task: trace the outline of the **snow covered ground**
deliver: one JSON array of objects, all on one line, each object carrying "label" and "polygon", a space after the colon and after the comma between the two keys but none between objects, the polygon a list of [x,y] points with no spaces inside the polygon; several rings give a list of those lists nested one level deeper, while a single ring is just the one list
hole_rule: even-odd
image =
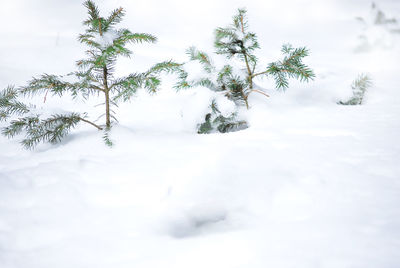
[{"label": "snow covered ground", "polygon": [[[400,145],[397,141],[400,130],[400,82],[398,62],[400,54],[400,34],[390,34],[386,28],[374,25],[367,19],[365,25],[356,20],[357,15],[368,19],[371,2],[362,0],[293,1],[161,1],[151,0],[136,3],[126,0],[98,2],[103,12],[122,6],[126,8],[127,16],[124,25],[134,31],[152,33],[159,37],[159,44],[134,46],[134,58],[123,60],[117,68],[119,75],[144,70],[153,63],[170,58],[185,60],[184,49],[191,45],[211,51],[213,28],[228,24],[236,8],[246,6],[249,11],[250,26],[258,35],[261,46],[260,57],[265,64],[280,57],[279,49],[282,43],[308,47],[312,54],[306,61],[316,72],[316,80],[308,84],[293,82],[286,93],[272,91],[272,80],[257,81],[272,97],[252,96],[251,109],[246,115],[251,127],[243,131],[226,134],[196,135],[194,127],[204,108],[207,93],[190,90],[176,93],[171,88],[173,77],[167,77],[162,89],[155,97],[142,93],[118,110],[119,125],[110,134],[116,145],[111,149],[103,145],[101,134],[86,126],[80,127],[58,146],[41,145],[34,151],[23,150],[17,141],[0,137],[0,268],[71,268],[179,267],[370,268],[400,268]],[[0,88],[10,84],[23,85],[30,77],[44,73],[64,74],[74,70],[74,62],[82,56],[83,47],[75,40],[86,14],[79,1],[22,0],[4,3],[0,13],[0,69]],[[369,73],[375,84],[367,93],[365,106],[340,106],[335,103],[351,96],[351,81],[361,72]],[[37,103],[45,108],[80,109],[97,112],[90,105],[53,98],[43,104],[40,98]],[[380,0],[377,4],[388,16],[400,18],[400,3],[396,0]]]}]

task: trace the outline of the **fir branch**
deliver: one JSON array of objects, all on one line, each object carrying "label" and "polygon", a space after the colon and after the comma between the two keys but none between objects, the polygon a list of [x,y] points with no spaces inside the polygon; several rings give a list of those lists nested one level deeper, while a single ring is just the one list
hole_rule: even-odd
[{"label": "fir branch", "polygon": [[117,93],[117,95],[113,97],[113,101],[118,102],[121,98],[125,101],[131,98],[136,92],[136,90],[142,86],[145,79],[144,75],[140,73],[135,73],[128,76],[116,79],[110,86],[109,89],[111,90],[115,90]]},{"label": "fir branch", "polygon": [[207,78],[202,78],[192,82],[192,86],[202,86],[208,88],[213,91],[218,91],[219,88],[218,87],[211,79]]},{"label": "fir branch", "polygon": [[26,149],[32,149],[41,142],[49,142],[53,144],[60,142],[80,121],[90,124],[99,130],[102,130],[103,128],[86,119],[78,113],[71,113],[67,114],[56,114],[41,120],[39,115],[23,117],[10,122],[9,126],[2,129],[2,134],[10,138],[20,134],[24,131],[25,133],[25,137],[21,143]]},{"label": "fir branch", "polygon": [[303,58],[309,55],[309,51],[304,47],[294,48],[290,45],[285,45],[282,47],[282,51],[285,55],[284,60],[270,63],[265,71],[251,75],[251,79],[261,75],[272,75],[275,81],[276,88],[285,90],[289,84],[288,78],[295,78],[307,82],[315,77],[315,75],[311,69],[302,62]]},{"label": "fir branch", "polygon": [[200,51],[196,48],[192,46],[193,47],[189,47],[186,51],[186,53],[191,61],[198,61],[203,67],[206,72],[211,73],[215,70],[215,67],[214,67],[210,57],[204,52],[202,51]]},{"label": "fir branch", "polygon": [[[77,97],[79,93],[83,93],[84,95],[90,92],[101,91],[103,90],[97,86],[90,83],[90,80],[83,80],[73,83],[63,81],[60,76],[45,74],[38,78],[34,78],[30,81],[29,81],[27,86],[20,87],[19,92],[24,96],[33,96],[37,94],[45,93],[48,91],[54,95],[57,95],[61,97],[64,93],[69,92],[71,93],[73,97]],[[79,72],[76,77],[80,78]]]},{"label": "fir branch", "polygon": [[123,17],[125,16],[125,12],[123,8],[121,7],[117,9],[115,9],[113,10],[110,15],[106,20],[106,30],[111,26],[113,26],[121,22]]},{"label": "fir branch", "polygon": [[181,69],[182,64],[177,63],[172,61],[173,60],[170,60],[162,62],[156,64],[149,69],[146,73],[148,75],[153,75],[163,73],[161,72],[168,73],[179,72]]},{"label": "fir branch", "polygon": [[244,8],[239,8],[236,15],[234,16],[233,17],[233,24],[235,28],[243,32],[244,33],[246,29],[247,31],[248,26],[248,22],[246,14],[247,14],[247,10]]},{"label": "fir branch", "polygon": [[90,47],[96,48],[97,49],[101,49],[101,45],[98,42],[94,41],[95,36],[93,34],[87,33],[85,34],[80,34],[78,37],[78,41],[87,45]]},{"label": "fir branch", "polygon": [[91,22],[98,19],[99,17],[99,11],[97,6],[95,5],[93,1],[89,0],[86,0],[83,5],[88,9],[89,19],[84,22],[84,25],[90,25]]},{"label": "fir branch", "polygon": [[155,93],[157,90],[161,82],[161,81],[158,77],[154,76],[145,76],[143,86],[144,84],[144,88],[148,90],[149,93]]},{"label": "fir branch", "polygon": [[27,149],[31,149],[35,147],[38,143],[43,142],[49,142],[55,144],[59,142],[69,133],[72,128],[76,126],[81,119],[79,115],[75,113],[67,114],[66,115],[58,114],[52,116],[46,119],[38,121],[36,124],[26,127],[26,138],[22,140],[21,144]]},{"label": "fir branch", "polygon": [[123,29],[118,31],[119,37],[114,40],[114,45],[123,44],[128,43],[126,42],[135,43],[141,43],[145,42],[150,43],[154,43],[158,40],[157,39],[156,37],[150,34],[144,33],[133,33],[127,29]]},{"label": "fir branch", "polygon": [[289,84],[287,76],[285,74],[286,70],[281,67],[281,63],[277,62],[279,63],[270,63],[268,67],[266,72],[264,72],[272,75],[275,81],[276,88],[279,89],[285,89],[287,88]]},{"label": "fir branch", "polygon": [[15,86],[8,86],[7,88],[1,91],[0,92],[0,121],[6,120],[9,117],[13,115],[21,115],[25,114],[29,112],[29,107],[25,104],[17,100],[18,95],[18,91],[13,87]]},{"label": "fir branch", "polygon": [[14,120],[10,122],[9,126],[6,127],[1,130],[2,134],[3,135],[9,138],[12,138],[21,133],[24,129],[28,129],[34,127],[40,120],[38,115],[35,116],[29,116],[21,118],[17,119],[19,120]]},{"label": "fir branch", "polygon": [[11,121],[9,126],[2,130],[2,134],[10,138],[15,136],[19,134],[23,131],[27,132],[24,138],[21,143],[26,149],[31,149],[35,147],[38,143],[43,142],[49,142],[54,144],[60,142],[62,138],[68,134],[69,132],[81,119],[79,115],[74,113],[64,115],[57,114],[43,120],[40,119],[38,115],[34,116],[30,116]]}]

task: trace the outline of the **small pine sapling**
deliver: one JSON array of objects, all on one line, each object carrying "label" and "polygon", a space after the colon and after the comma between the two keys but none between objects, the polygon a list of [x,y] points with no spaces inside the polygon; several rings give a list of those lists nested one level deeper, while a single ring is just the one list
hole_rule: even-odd
[{"label": "small pine sapling", "polygon": [[[23,147],[32,148],[41,142],[59,143],[77,124],[83,122],[89,124],[99,130],[105,131],[103,138],[106,144],[111,146],[112,142],[109,137],[109,132],[112,126],[113,122],[117,121],[112,108],[117,106],[118,102],[129,100],[139,88],[145,88],[151,93],[156,92],[161,81],[159,76],[163,72],[170,72],[178,68],[179,64],[169,61],[158,63],[145,72],[141,73],[133,73],[124,77],[115,77],[114,67],[119,56],[129,57],[133,53],[127,48],[127,44],[145,43],[155,43],[157,38],[151,34],[143,33],[133,33],[127,29],[116,29],[116,25],[121,22],[125,12],[123,8],[114,9],[108,17],[101,17],[98,7],[90,0],[86,0],[84,4],[88,11],[89,18],[82,23],[86,26],[85,34],[80,34],[78,40],[90,48],[86,51],[87,58],[77,61],[78,70],[65,76],[61,76],[45,74],[33,79],[25,86],[19,88],[9,87],[0,93],[0,119],[5,120],[14,115],[21,116],[17,119],[11,121],[9,125],[2,130],[2,134],[11,138],[25,131],[25,138],[22,142]],[[85,99],[93,95],[104,96],[104,111],[105,123],[100,125],[88,120],[86,113],[73,112],[53,115],[47,118],[42,118],[32,107],[17,100],[17,96],[30,97],[44,92],[46,98],[48,93],[61,97],[68,93],[74,98],[81,97]]]},{"label": "small pine sapling", "polygon": [[352,96],[349,100],[345,101],[339,101],[338,104],[343,105],[362,105],[363,103],[365,94],[368,88],[372,87],[372,81],[370,77],[366,74],[361,74],[353,81],[351,86],[353,95]]},{"label": "small pine sapling", "polygon": [[[249,110],[249,95],[254,92],[269,97],[269,95],[260,88],[255,85],[254,80],[261,77],[272,76],[275,82],[276,89],[280,90],[284,90],[288,88],[290,78],[295,78],[301,81],[308,81],[314,78],[314,73],[308,66],[303,63],[303,58],[309,55],[308,49],[304,47],[294,48],[290,45],[285,45],[282,47],[283,59],[269,64],[263,68],[258,68],[258,59],[255,54],[255,51],[260,48],[257,39],[257,35],[249,30],[248,22],[245,9],[239,9],[237,14],[233,18],[233,24],[227,27],[220,27],[215,30],[215,37],[214,46],[217,54],[222,55],[226,58],[227,64],[221,68],[217,68],[208,54],[193,47],[190,48],[186,51],[189,57],[189,62],[199,62],[203,69],[205,74],[202,78],[189,79],[189,74],[190,70],[186,71],[183,66],[180,73],[180,82],[176,85],[177,89],[198,86],[203,86],[208,88],[223,95],[235,103],[237,107],[244,106]],[[247,123],[236,119],[237,111],[233,112],[229,117],[225,116],[220,113],[217,105],[214,100],[210,107],[210,111],[205,117],[205,122],[199,125],[199,133],[209,133],[215,131],[223,132],[239,130],[247,127]],[[242,64],[239,68],[234,64],[236,59]]]}]

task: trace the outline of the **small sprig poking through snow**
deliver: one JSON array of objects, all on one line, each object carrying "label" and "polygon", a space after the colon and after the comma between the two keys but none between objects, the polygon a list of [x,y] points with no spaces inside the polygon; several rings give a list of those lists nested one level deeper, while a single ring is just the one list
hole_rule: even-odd
[{"label": "small sprig poking through snow", "polygon": [[113,147],[114,145],[114,144],[110,137],[110,130],[111,130],[110,128],[106,128],[104,131],[103,140],[105,144],[109,147]]},{"label": "small sprig poking through snow", "polygon": [[[216,28],[215,34],[214,46],[217,54],[225,56],[226,64],[221,68],[217,68],[208,54],[194,47],[190,47],[187,51],[189,58],[189,62],[184,64],[179,75],[180,80],[176,86],[178,88],[186,88],[198,86],[203,86],[208,88],[213,91],[221,93],[227,98],[235,103],[237,107],[244,106],[249,110],[249,95],[254,92],[269,98],[269,95],[260,88],[255,85],[254,80],[261,77],[272,77],[275,81],[276,89],[280,89],[284,90],[288,88],[290,78],[294,78],[306,82],[312,80],[315,76],[313,72],[308,66],[303,63],[303,59],[309,55],[308,49],[304,47],[294,48],[290,45],[283,45],[282,52],[285,57],[281,60],[270,63],[266,68],[258,68],[258,59],[255,54],[255,51],[260,48],[256,34],[249,31],[249,27],[245,9],[239,9],[237,13],[233,18],[233,22],[230,26]],[[212,120],[212,117],[219,118],[219,114],[224,118],[229,118],[232,123],[238,111],[233,112],[230,116],[221,115],[215,105],[211,103],[210,107],[211,111],[205,119],[205,123],[200,125],[200,132],[211,132],[202,130],[207,126],[212,125],[212,129],[221,129],[218,127],[223,125],[222,120],[218,121]],[[193,75],[192,63],[198,63],[202,71]],[[222,127],[222,132],[226,132],[227,128]],[[242,128],[246,124],[240,124]]]},{"label": "small sprig poking through snow", "polygon": [[338,104],[343,105],[359,105],[363,104],[365,94],[368,88],[372,87],[372,81],[370,77],[366,74],[360,74],[353,82],[351,86],[353,95],[348,101],[339,101]]}]

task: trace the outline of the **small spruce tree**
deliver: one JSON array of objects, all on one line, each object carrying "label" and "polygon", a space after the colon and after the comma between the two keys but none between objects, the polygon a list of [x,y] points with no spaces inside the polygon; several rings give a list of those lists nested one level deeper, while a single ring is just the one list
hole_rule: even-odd
[{"label": "small spruce tree", "polygon": [[[270,76],[274,78],[277,90],[284,90],[288,88],[290,78],[295,78],[301,81],[308,81],[314,78],[314,72],[306,65],[301,61],[310,53],[306,47],[294,48],[290,45],[285,45],[282,47],[283,59],[269,64],[263,68],[259,68],[258,61],[255,51],[260,48],[256,34],[249,31],[248,21],[245,9],[239,9],[237,13],[233,18],[233,23],[227,27],[220,27],[215,30],[215,38],[214,45],[216,54],[223,55],[228,60],[228,64],[219,69],[214,65],[212,60],[208,54],[193,47],[190,48],[186,51],[189,57],[189,61],[196,61],[200,63],[204,70],[206,76],[194,79],[189,79],[188,71],[182,68],[180,74],[180,80],[176,87],[178,88],[186,88],[196,86],[205,86],[213,91],[222,93],[229,99],[233,101],[238,106],[244,106],[249,109],[249,95],[255,92],[268,97],[268,94],[254,84],[254,80],[261,77]],[[245,121],[236,119],[237,112],[234,112],[228,117],[221,114],[215,100],[210,105],[210,111],[205,117],[205,122],[199,125],[198,133],[208,133],[216,130],[223,132],[239,130],[248,127]],[[238,69],[234,63],[234,59],[238,60],[243,65]]]},{"label": "small spruce tree", "polygon": [[[2,130],[2,134],[8,137],[13,137],[25,131],[25,137],[22,141],[22,145],[27,148],[32,148],[41,142],[59,143],[77,124],[83,122],[89,124],[99,130],[105,130],[103,138],[107,145],[113,145],[107,133],[112,126],[113,122],[117,121],[112,108],[117,106],[118,102],[129,100],[139,88],[145,88],[151,93],[156,92],[160,83],[160,73],[173,71],[180,65],[171,61],[159,62],[144,73],[133,73],[124,77],[115,77],[114,67],[119,56],[129,57],[132,53],[127,46],[128,44],[143,43],[155,43],[157,38],[151,34],[143,33],[133,33],[127,29],[118,29],[114,26],[120,23],[125,13],[123,8],[114,9],[108,17],[102,17],[97,6],[90,0],[86,0],[84,4],[88,11],[89,18],[82,23],[87,27],[85,33],[80,35],[78,40],[90,48],[86,51],[87,58],[77,61],[78,70],[65,76],[61,76],[45,74],[33,79],[25,86],[19,88],[9,87],[0,92],[0,120],[5,120],[14,115],[19,115],[18,119],[12,120],[9,125]],[[93,95],[104,96],[104,124],[97,124],[87,119],[87,114],[75,112],[60,114],[54,114],[47,118],[42,118],[41,114],[36,112],[33,106],[25,104],[17,100],[17,96],[30,97],[42,93],[56,95],[61,97],[68,93],[74,98],[81,97],[85,99]]]}]

